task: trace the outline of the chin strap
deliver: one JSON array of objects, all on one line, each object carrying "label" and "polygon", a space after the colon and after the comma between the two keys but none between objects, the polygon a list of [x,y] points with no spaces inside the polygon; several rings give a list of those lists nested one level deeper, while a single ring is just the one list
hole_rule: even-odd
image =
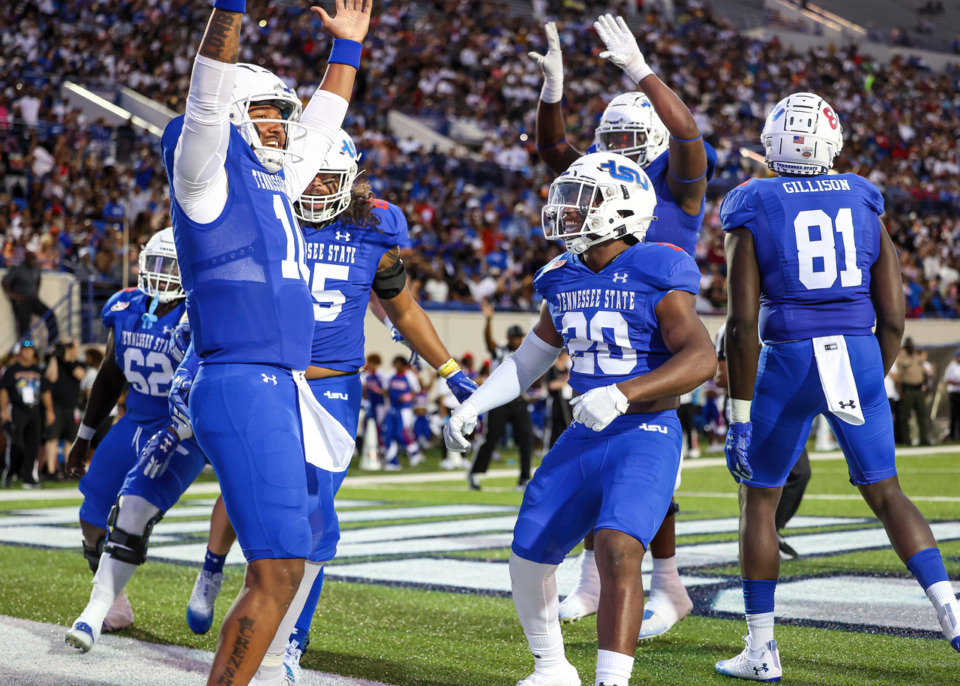
[{"label": "chin strap", "polygon": [[142,315],[142,324],[145,329],[149,329],[158,321],[158,317],[154,313],[158,306],[159,302],[159,293],[154,295],[153,299],[151,301],[147,312]]}]

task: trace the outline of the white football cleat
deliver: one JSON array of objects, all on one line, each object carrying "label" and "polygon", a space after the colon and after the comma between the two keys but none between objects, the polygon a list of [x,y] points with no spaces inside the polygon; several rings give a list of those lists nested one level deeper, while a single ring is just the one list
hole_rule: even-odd
[{"label": "white football cleat", "polygon": [[526,678],[518,682],[517,686],[581,686],[581,680],[575,667],[567,661],[565,664],[547,669],[538,669],[532,674]]},{"label": "white football cleat", "polygon": [[116,599],[104,619],[102,629],[105,632],[115,631],[127,628],[133,624],[134,617],[131,605],[124,590]]},{"label": "white football cleat", "polygon": [[679,607],[665,594],[659,594],[650,598],[645,607],[638,640],[648,640],[666,633],[678,622],[687,617],[693,609],[693,604],[684,588],[684,602]]},{"label": "white football cleat", "polygon": [[360,462],[360,469],[364,471],[377,471],[381,470],[382,466],[378,457],[376,454],[364,454]]},{"label": "white football cleat", "polygon": [[223,573],[214,573],[201,569],[196,579],[186,613],[186,620],[191,630],[196,634],[204,634],[208,632],[213,622],[215,602],[220,592],[223,579]]},{"label": "white football cleat", "polygon": [[415,467],[424,462],[425,458],[421,451],[413,455],[409,456],[409,463],[411,467]]},{"label": "white football cleat", "polygon": [[293,686],[299,684],[302,671],[300,664],[302,653],[299,642],[294,641],[289,641],[285,650],[283,661],[284,667],[286,674],[286,684]]},{"label": "white football cleat", "polygon": [[715,669],[719,674],[736,678],[761,682],[781,682],[782,670],[776,640],[771,640],[765,644],[758,658],[754,659],[750,657],[749,637],[744,637],[747,646],[740,654],[733,658],[716,662]]},{"label": "white football cleat", "polygon": [[581,568],[578,583],[574,590],[561,602],[559,610],[559,617],[562,622],[572,622],[597,613],[600,593],[600,583],[599,574],[594,560],[581,554],[580,559]]},{"label": "white football cleat", "polygon": [[74,623],[71,628],[66,634],[65,641],[67,644],[84,652],[89,652],[92,648],[99,637],[100,630],[92,628],[89,624],[78,619]]}]

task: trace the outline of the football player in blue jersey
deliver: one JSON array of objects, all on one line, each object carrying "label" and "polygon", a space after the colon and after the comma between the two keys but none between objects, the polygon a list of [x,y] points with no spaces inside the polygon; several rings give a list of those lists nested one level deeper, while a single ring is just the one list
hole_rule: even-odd
[{"label": "football player in blue jersey", "polygon": [[580,395],[574,400],[573,423],[561,436],[527,485],[514,533],[510,566],[514,602],[536,664],[535,672],[517,686],[580,686],[577,670],[566,661],[560,628],[555,569],[588,531],[595,530],[595,553],[601,584],[598,618],[597,685],[627,686],[631,673],[643,612],[641,559],[668,511],[679,466],[682,434],[676,412],[680,397],[716,373],[716,357],[710,337],[693,308],[701,277],[693,258],[673,244],[642,242],[657,205],[653,184],[640,167],[626,156],[597,153],[581,157],[553,182],[542,214],[545,237],[566,242],[567,252],[545,265],[535,277],[535,287],[545,300],[539,322],[517,350],[453,414],[443,431],[448,448],[464,451],[471,446],[465,435],[473,430],[479,414],[515,399],[548,370],[564,346],[573,360],[569,383]]},{"label": "football player in blue jersey", "polygon": [[422,390],[418,374],[408,364],[407,358],[399,355],[393,359],[394,374],[388,378],[386,389],[390,400],[385,420],[384,441],[386,448],[384,458],[384,469],[388,471],[399,471],[401,467],[399,460],[399,452],[402,445],[412,468],[425,461],[414,431],[415,420],[413,410],[416,395]]},{"label": "football player in blue jersey", "polygon": [[[123,290],[111,297],[103,308],[101,318],[108,332],[105,357],[96,377],[77,437],[68,454],[66,468],[68,474],[82,477],[79,487],[84,497],[79,513],[84,553],[93,574],[97,573],[104,547],[109,518],[127,473],[137,462],[140,449],[154,433],[169,421],[166,398],[176,364],[171,358],[169,348],[170,335],[186,312],[172,230],[167,228],[154,235],[144,247],[139,259],[138,287]],[[119,595],[112,610],[108,604],[95,626],[95,632],[123,628],[133,623],[132,611],[125,595]],[[86,467],[91,438],[116,405],[125,387],[129,388],[124,416],[114,424]]]},{"label": "football player in blue jersey", "polygon": [[[588,152],[597,150],[620,153],[639,163],[651,181],[657,196],[657,218],[651,222],[644,239],[649,242],[668,242],[695,256],[698,235],[703,223],[706,187],[718,161],[715,150],[703,140],[693,116],[676,94],[648,67],[635,38],[621,17],[601,16],[594,25],[607,50],[599,55],[617,65],[639,86],[641,92],[622,93],[609,103],[594,134],[594,143]],[[665,632],[691,612],[693,604],[680,579],[676,563],[675,516],[679,506],[673,500],[662,528],[651,544],[652,581],[640,639],[650,639]],[[583,154],[567,142],[561,101],[563,94],[563,68],[560,41],[555,22],[546,24],[547,54],[528,53],[541,67],[545,78],[537,113],[537,147],[541,158],[556,174],[564,171]],[[599,595],[599,578],[593,556],[592,533],[585,539],[577,586],[563,601],[559,612],[563,621],[574,621],[597,612]]]},{"label": "football player in blue jersey", "polygon": [[[245,0],[216,0],[195,61],[183,116],[172,119],[161,137],[161,150],[170,185],[172,218],[194,347],[202,361],[190,392],[192,428],[217,474],[226,508],[248,562],[243,589],[223,623],[207,684],[247,684],[263,658],[300,585],[313,542],[304,443],[306,404],[313,398],[302,375],[310,362],[314,304],[308,282],[303,239],[292,213],[292,204],[313,180],[342,123],[360,62],[361,42],[369,27],[372,0],[338,0],[334,18],[318,7],[312,8],[334,40],[323,80],[305,109],[294,91],[265,68],[237,64]],[[332,461],[341,435],[317,436],[325,446],[321,460]]]},{"label": "football player in blue jersey", "polygon": [[[398,246],[407,229],[406,218],[397,206],[373,198],[368,182],[357,181],[359,156],[351,138],[342,130],[337,133],[317,175],[293,206],[303,225],[306,261],[314,303],[312,314],[313,335],[310,364],[304,374],[311,394],[309,400],[301,397],[301,410],[313,420],[304,424],[309,499],[308,516],[313,527],[312,542],[301,586],[257,674],[257,683],[273,683],[272,679],[285,678],[296,684],[300,654],[305,647],[322,582],[322,564],[334,558],[340,533],[333,502],[354,452],[362,394],[360,371],[364,363],[364,315],[373,292],[396,328],[417,354],[436,369],[458,398],[465,399],[477,388],[447,351],[427,315],[410,294]],[[210,588],[223,566],[218,570],[204,569],[199,573],[187,615],[192,629],[206,631],[211,626],[216,592]],[[222,532],[211,529],[213,538],[222,539]],[[285,655],[287,669],[281,672]]]},{"label": "football player in blue jersey", "polygon": [[774,634],[774,594],[780,570],[775,513],[788,472],[801,453],[815,415],[824,414],[844,452],[851,480],[883,525],[896,552],[917,579],[936,610],[945,638],[960,651],[960,609],[929,525],[901,489],[897,477],[892,421],[883,380],[895,360],[904,328],[904,302],[897,253],[879,217],[884,211],[884,199],[874,184],[852,173],[827,175],[844,142],[837,112],[817,94],[800,92],[781,100],[768,115],[761,137],[769,167],[778,177],[752,180],[728,193],[721,208],[729,279],[729,308],[726,333],[727,368],[732,406],[726,448],[728,467],[740,486],[740,546],[742,582],[748,630],[742,654],[715,664],[719,674],[757,681],[781,681],[782,670]]},{"label": "football player in blue jersey", "polygon": [[[139,565],[145,562],[149,537],[154,526],[193,482],[203,468],[206,460],[178,406],[183,404],[199,360],[182,334],[189,327],[181,306],[182,320],[169,337],[167,358],[178,367],[168,385],[171,410],[157,415],[149,425],[143,424],[142,440],[132,443],[127,452],[134,452],[142,444],[137,461],[121,479],[122,485],[108,519],[109,531],[95,572],[94,585],[88,604],[66,635],[67,643],[85,652],[89,651],[97,640],[115,602],[125,597],[124,589]],[[165,264],[167,274],[174,268],[172,229],[167,229],[154,239],[165,238],[166,254],[157,260],[148,243],[146,265],[141,267],[141,278],[153,279]],[[122,470],[127,461],[114,460],[113,466]],[[83,480],[87,481],[101,474],[92,470]],[[101,461],[95,465],[102,470],[106,462]],[[154,431],[148,441],[145,437],[147,431]],[[116,482],[117,474],[110,474],[111,481]]]}]

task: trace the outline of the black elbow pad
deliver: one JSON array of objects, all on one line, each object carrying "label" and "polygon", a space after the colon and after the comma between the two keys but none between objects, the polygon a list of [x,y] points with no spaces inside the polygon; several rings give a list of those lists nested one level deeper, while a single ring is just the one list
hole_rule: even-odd
[{"label": "black elbow pad", "polygon": [[403,290],[406,284],[406,274],[404,265],[402,260],[398,260],[396,264],[384,270],[376,272],[372,286],[374,292],[381,300],[389,300],[398,296]]}]

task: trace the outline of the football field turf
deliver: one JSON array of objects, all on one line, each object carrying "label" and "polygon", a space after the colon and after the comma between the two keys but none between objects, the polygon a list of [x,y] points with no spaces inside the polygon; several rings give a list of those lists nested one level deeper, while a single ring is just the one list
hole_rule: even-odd
[{"label": "football field turf", "polygon": [[[462,473],[435,472],[437,457],[434,453],[425,468],[391,475],[353,472],[339,494],[343,533],[338,560],[330,564],[303,666],[323,672],[392,684],[511,686],[532,671],[532,662],[509,595],[508,557],[511,528],[522,495],[514,491],[515,468],[501,463],[479,492],[468,492]],[[833,454],[813,455],[813,477],[788,537],[802,558],[784,562],[777,594],[777,630],[786,684],[960,684],[960,656],[940,638],[935,615],[921,590],[885,542],[883,531],[847,480],[845,464]],[[678,563],[695,603],[695,612],[664,637],[639,645],[632,684],[735,684],[713,672],[713,663],[740,652],[744,630],[737,563],[735,486],[720,458],[687,461],[679,495]],[[89,599],[90,573],[79,549],[78,492],[73,485],[39,491],[0,490],[0,614],[68,627]],[[214,650],[218,625],[242,581],[241,556],[233,551],[212,632],[195,637],[184,621],[185,608],[205,545],[208,513],[218,489],[204,476],[154,530],[148,561],[127,586],[137,621],[119,635],[151,643]],[[903,487],[934,526],[952,580],[960,577],[960,452],[939,448],[902,450],[899,465]],[[70,677],[49,683],[94,684],[85,674],[124,642],[106,644],[85,655],[59,649],[62,633],[49,628],[36,659],[71,665]],[[597,625],[593,617],[563,627],[568,658],[578,667],[584,684],[593,684]],[[0,677],[13,673],[18,633],[8,634],[0,660]],[[561,595],[571,591],[577,572],[572,556],[557,572]],[[197,672],[182,683],[204,683]],[[133,673],[140,654],[130,648]]]}]

